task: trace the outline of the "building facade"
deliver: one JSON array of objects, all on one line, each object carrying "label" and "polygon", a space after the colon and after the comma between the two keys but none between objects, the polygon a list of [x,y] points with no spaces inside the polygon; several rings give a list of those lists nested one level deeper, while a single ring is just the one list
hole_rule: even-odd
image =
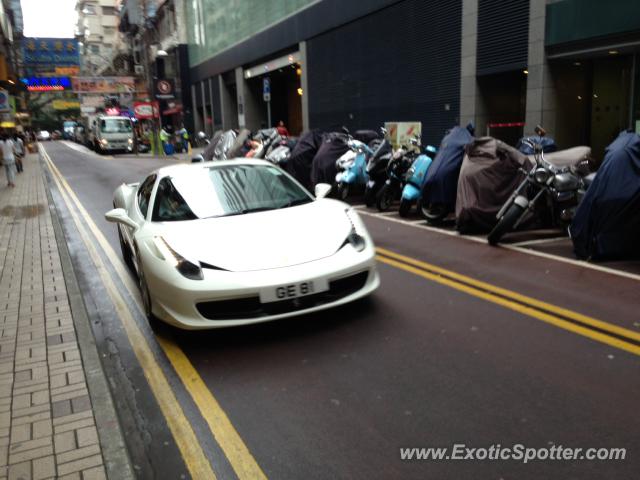
[{"label": "building facade", "polygon": [[[435,0],[370,0],[359,2],[296,0],[196,0],[186,3],[191,74],[195,127],[210,133],[219,128],[245,127],[255,129],[266,124],[270,105],[272,124],[283,119],[294,133],[309,128],[344,125],[350,128],[375,128],[386,121],[422,121],[424,142],[438,143],[447,128],[460,123],[475,122],[477,134],[489,133],[510,142],[542,123],[563,148],[582,143],[592,145],[597,155],[620,129],[634,128],[640,119],[637,58],[640,51],[640,4],[635,0]],[[265,97],[265,77],[269,93]]]},{"label": "building facade", "polygon": [[[118,53],[118,17],[117,12],[118,0],[78,0],[76,7],[78,18],[76,32],[76,37],[82,43],[81,54],[81,74],[89,76],[98,76],[113,68],[113,61]],[[126,65],[122,65],[122,69],[126,69]]]}]

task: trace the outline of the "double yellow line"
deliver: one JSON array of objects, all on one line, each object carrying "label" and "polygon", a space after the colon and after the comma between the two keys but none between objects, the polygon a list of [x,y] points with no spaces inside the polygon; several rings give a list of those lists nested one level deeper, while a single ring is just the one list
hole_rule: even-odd
[{"label": "double yellow line", "polygon": [[[215,479],[216,475],[164,372],[128,306],[115,284],[95,245],[96,240],[103,250],[128,291],[140,308],[141,302],[138,290],[118,255],[112,248],[44,149],[40,146],[42,156],[48,167],[101,279],[119,317],[135,354],[192,478],[197,479]],[[205,420],[214,438],[240,479],[266,479],[266,477],[217,401],[182,350],[170,339],[158,337],[158,342]]]},{"label": "double yellow line", "polygon": [[606,322],[509,290],[409,257],[381,248],[377,248],[377,261],[384,263],[454,289],[485,300],[525,315],[605,344],[640,356],[640,333]]}]

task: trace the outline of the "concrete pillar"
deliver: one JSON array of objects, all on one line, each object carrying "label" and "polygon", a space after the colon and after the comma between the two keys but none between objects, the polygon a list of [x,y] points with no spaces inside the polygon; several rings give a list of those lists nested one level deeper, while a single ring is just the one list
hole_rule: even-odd
[{"label": "concrete pillar", "polygon": [[196,85],[192,83],[191,87],[192,103],[192,109],[194,121],[194,130],[196,133],[200,131],[202,131],[202,126],[201,126],[197,109],[196,98]]},{"label": "concrete pillar", "polygon": [[213,79],[211,76],[208,80],[208,85],[210,100],[210,117],[212,121],[212,125],[211,126],[212,132],[215,132],[215,118],[213,96]]},{"label": "concrete pillar", "polygon": [[208,118],[206,105],[205,86],[205,82],[204,80],[200,82],[200,83],[202,99],[202,111],[204,127],[205,132],[210,136],[212,134],[210,126],[208,121],[207,120]]},{"label": "concrete pillar", "polygon": [[460,124],[465,125],[470,122],[477,123],[476,113],[477,107],[477,99],[478,95],[476,77],[477,34],[478,10],[478,0],[463,0],[462,9],[462,29],[461,52],[461,73],[460,96]]},{"label": "concrete pillar", "polygon": [[237,108],[238,122],[239,128],[247,128],[246,118],[245,103],[245,84],[242,67],[237,67],[235,70],[236,87],[237,95]]},{"label": "concrete pillar", "polygon": [[309,113],[309,101],[308,78],[309,72],[308,67],[307,56],[306,41],[299,42],[299,50],[301,70],[300,82],[303,93],[301,98],[302,118],[302,125],[303,131],[310,130]]},{"label": "concrete pillar", "polygon": [[222,130],[226,130],[234,128],[238,128],[238,112],[236,107],[236,103],[225,83],[222,75],[218,75],[218,86],[220,94]]},{"label": "concrete pillar", "polygon": [[526,110],[524,133],[529,134],[533,133],[535,126],[541,123],[552,136],[556,128],[556,116],[557,104],[556,91],[554,86],[552,72],[547,61],[544,48],[546,12],[546,0],[530,0],[528,64]]}]

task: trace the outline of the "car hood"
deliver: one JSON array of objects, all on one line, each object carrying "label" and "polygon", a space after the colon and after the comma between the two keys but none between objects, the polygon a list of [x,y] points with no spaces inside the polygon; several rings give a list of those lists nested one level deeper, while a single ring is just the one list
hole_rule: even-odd
[{"label": "car hood", "polygon": [[280,268],[309,262],[333,255],[341,247],[352,228],[351,222],[345,211],[349,206],[333,200],[316,200],[307,204],[276,210],[239,215],[166,224],[165,239],[174,250],[191,261],[199,261],[221,269],[238,272]]}]

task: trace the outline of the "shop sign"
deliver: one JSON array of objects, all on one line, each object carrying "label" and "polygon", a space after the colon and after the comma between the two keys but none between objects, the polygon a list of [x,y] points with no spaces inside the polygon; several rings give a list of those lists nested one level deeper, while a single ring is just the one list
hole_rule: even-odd
[{"label": "shop sign", "polygon": [[128,93],[135,92],[135,81],[134,77],[129,77],[123,76],[121,77],[72,77],[72,83],[73,91],[77,93],[92,93],[97,94],[120,93]]},{"label": "shop sign", "polygon": [[52,106],[54,110],[60,110],[79,109],[81,106],[80,102],[76,100],[56,99],[52,101]]},{"label": "shop sign", "polygon": [[158,79],[155,83],[155,96],[157,99],[168,100],[175,98],[175,88],[173,80],[165,79]]},{"label": "shop sign", "polygon": [[137,119],[151,119],[158,116],[158,108],[157,103],[145,102],[134,102],[133,107],[134,114]]},{"label": "shop sign", "polygon": [[24,38],[22,47],[23,53],[23,61],[26,67],[37,66],[79,66],[80,60],[77,40],[69,38]]},{"label": "shop sign", "polygon": [[389,141],[392,144],[393,148],[398,148],[409,144],[409,140],[417,136],[419,139],[421,136],[421,122],[385,122],[385,127]]}]

